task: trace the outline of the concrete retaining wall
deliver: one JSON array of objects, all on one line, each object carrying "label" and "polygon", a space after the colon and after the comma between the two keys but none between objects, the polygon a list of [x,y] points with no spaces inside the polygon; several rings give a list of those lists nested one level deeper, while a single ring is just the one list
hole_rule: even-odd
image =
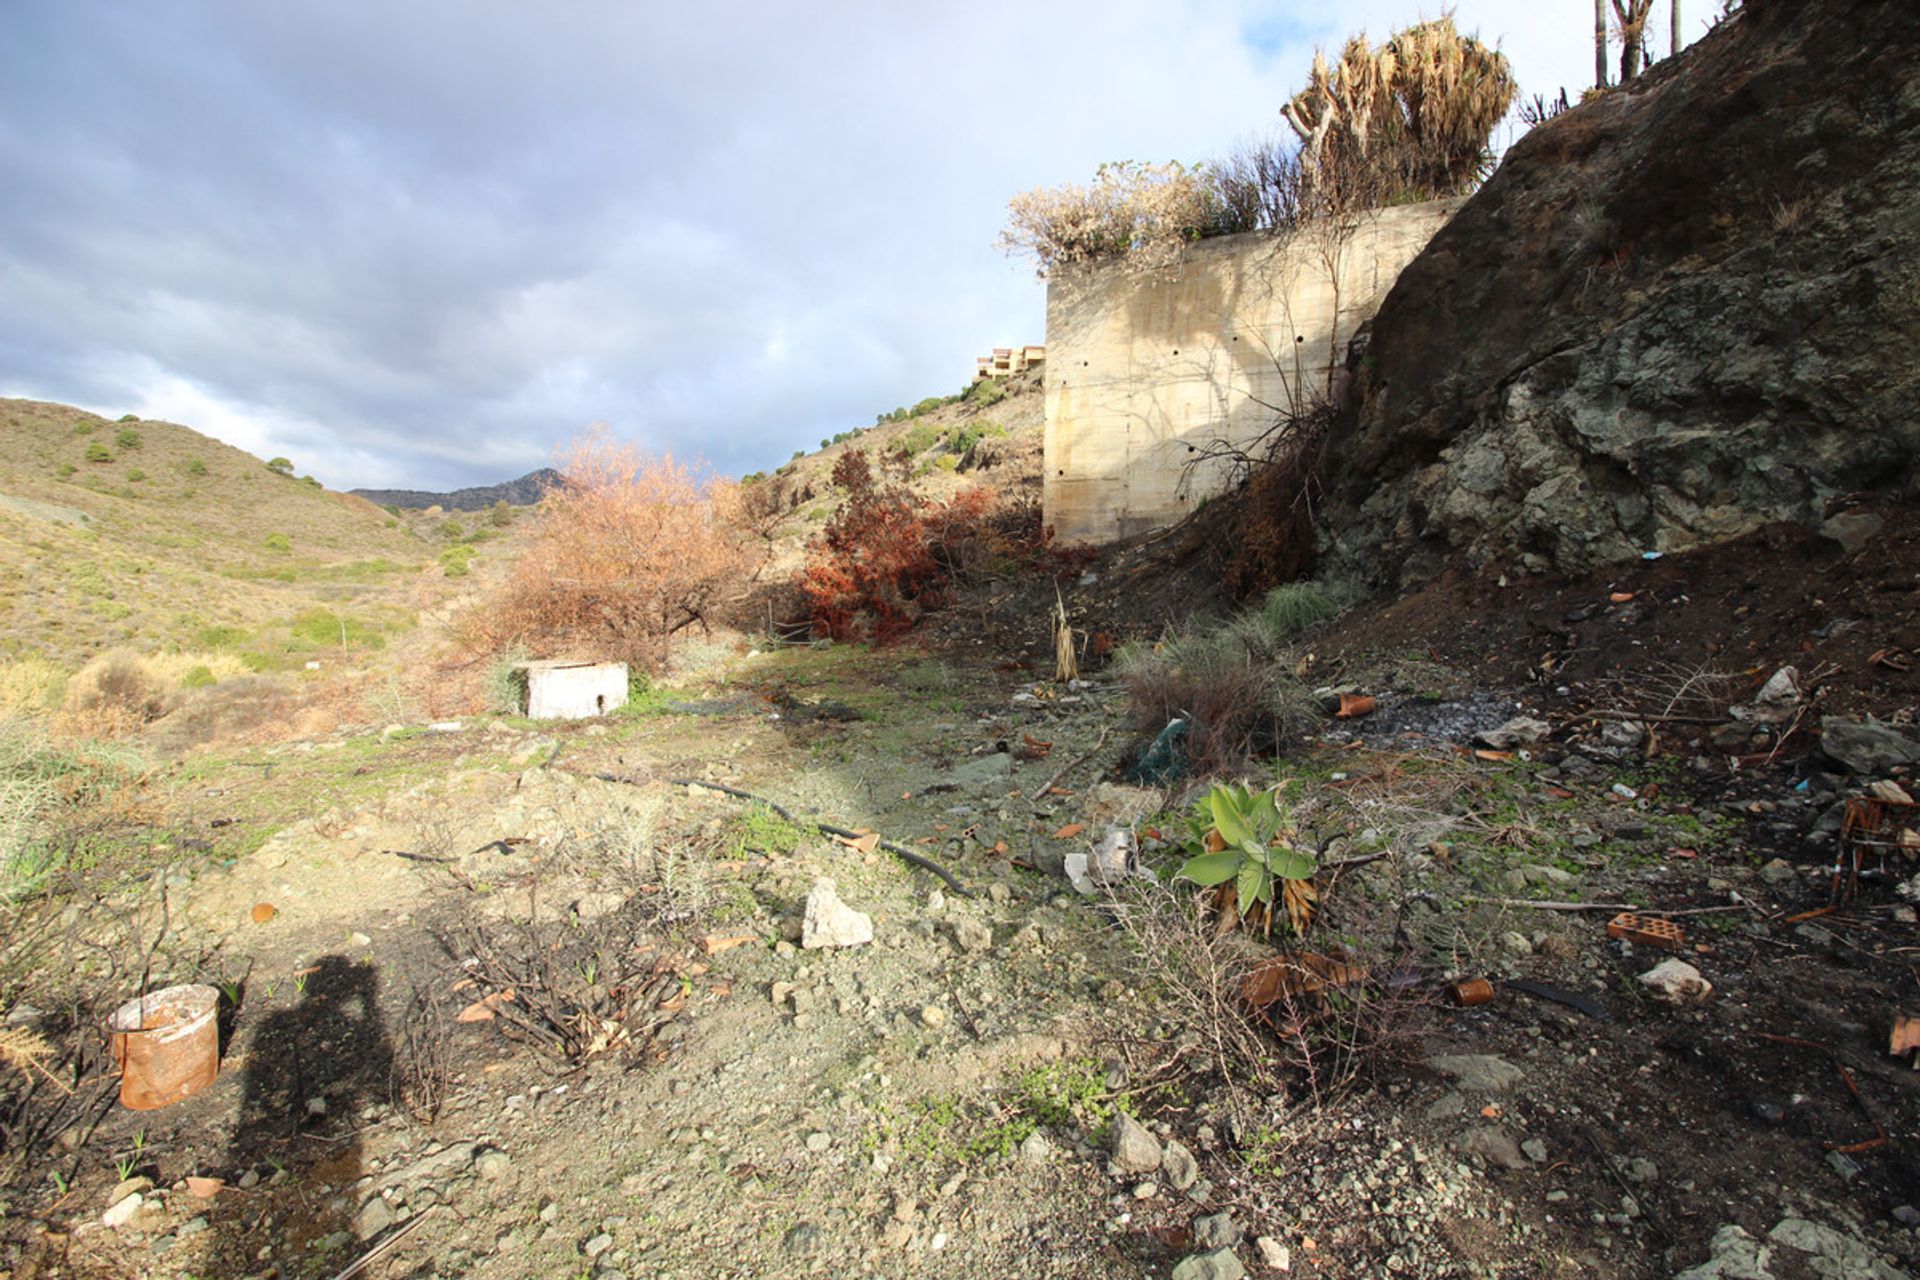
[{"label": "concrete retaining wall", "polygon": [[1044,504],[1048,521],[1063,541],[1099,544],[1172,525],[1227,481],[1225,463],[1187,467],[1212,439],[1243,445],[1273,425],[1279,409],[1328,393],[1355,328],[1374,313],[1399,274],[1461,203],[1445,201],[1374,211],[1336,227],[1312,226],[1284,237],[1249,234],[1203,241],[1188,250],[1179,268],[1165,275],[1144,275],[1113,264],[1056,272],[1048,287]]}]

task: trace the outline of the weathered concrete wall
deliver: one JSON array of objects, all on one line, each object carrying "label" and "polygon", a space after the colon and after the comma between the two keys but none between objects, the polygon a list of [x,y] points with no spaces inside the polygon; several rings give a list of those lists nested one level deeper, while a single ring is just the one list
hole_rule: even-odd
[{"label": "weathered concrete wall", "polygon": [[1461,203],[1444,201],[1372,212],[1337,226],[1313,226],[1282,238],[1251,234],[1202,241],[1187,251],[1179,268],[1166,275],[1145,275],[1114,264],[1055,273],[1048,290],[1044,504],[1047,520],[1064,542],[1103,543],[1171,525],[1226,482],[1226,463],[1187,467],[1211,440],[1248,443],[1273,424],[1279,408],[1303,404],[1329,390],[1355,328],[1373,314],[1398,275]]},{"label": "weathered concrete wall", "polygon": [[597,663],[591,664],[534,662],[524,666],[527,697],[527,716],[536,719],[581,719],[605,715],[624,705],[628,699],[628,669],[624,663]]}]

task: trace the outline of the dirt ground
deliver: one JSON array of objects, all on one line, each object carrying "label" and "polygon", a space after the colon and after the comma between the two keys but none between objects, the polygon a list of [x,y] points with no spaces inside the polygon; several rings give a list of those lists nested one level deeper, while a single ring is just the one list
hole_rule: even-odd
[{"label": "dirt ground", "polygon": [[[1301,643],[1314,679],[1376,696],[1372,717],[1321,724],[1310,743],[1251,776],[1284,784],[1293,825],[1326,865],[1307,949],[1352,967],[1350,983],[1269,1014],[1257,1060],[1236,1067],[1219,1008],[1244,1027],[1235,978],[1278,942],[1212,932],[1166,884],[1189,787],[1132,788],[1117,773],[1139,750],[1117,688],[1039,683],[1046,624],[1023,588],[989,588],[929,629],[930,648],[714,646],[634,714],[586,726],[470,716],[440,730],[357,728],[168,766],[125,809],[167,868],[137,880],[100,874],[76,896],[18,916],[8,938],[9,1008],[59,1046],[52,1075],[10,1078],[4,1104],[6,1276],[340,1276],[661,1276],[1166,1276],[1221,1247],[1252,1275],[1486,1277],[1903,1276],[1916,1267],[1918,1077],[1886,1048],[1894,1016],[1920,1009],[1909,861],[1874,851],[1859,886],[1834,894],[1835,806],[1877,782],[1910,783],[1910,764],[1861,774],[1815,755],[1823,719],[1912,720],[1916,515],[1892,508],[1855,552],[1783,531],[1572,582],[1441,582],[1406,600],[1362,606]],[[153,1113],[121,1109],[99,1024],[142,980],[211,982],[224,990],[221,1076],[201,1094]],[[1058,867],[1112,825],[1132,830],[1159,880],[1083,897]],[[1156,604],[1111,561],[1066,597],[1089,631],[1153,632]],[[821,876],[873,924],[871,944],[817,951],[796,946],[805,902]],[[1806,697],[1773,726],[1731,714],[1784,664],[1799,667]],[[1639,979],[1671,955],[1713,984],[1705,1000],[1667,1005]],[[1619,904],[1679,925],[1677,953],[1607,937]],[[1475,737],[1523,711],[1546,722],[1541,740],[1492,749]],[[1125,1113],[1163,1150],[1147,1163],[1112,1150]],[[866,830],[942,865],[959,889],[857,835]],[[1464,1008],[1449,987],[1485,977],[1493,998]],[[719,787],[784,805],[795,825]]]}]

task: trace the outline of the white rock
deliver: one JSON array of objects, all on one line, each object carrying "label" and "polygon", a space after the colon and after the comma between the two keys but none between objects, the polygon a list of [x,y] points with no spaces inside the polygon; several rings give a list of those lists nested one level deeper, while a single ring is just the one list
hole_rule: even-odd
[{"label": "white rock", "polygon": [[1639,977],[1639,981],[1656,999],[1671,1005],[1680,1006],[1704,1001],[1713,991],[1712,984],[1693,966],[1677,959],[1668,959]]},{"label": "white rock", "polygon": [[816,881],[806,899],[801,938],[802,949],[849,947],[871,943],[874,937],[871,916],[849,908],[840,898],[833,881],[823,877]]},{"label": "white rock", "polygon": [[1289,1248],[1270,1236],[1260,1236],[1255,1239],[1255,1248],[1265,1266],[1274,1271],[1283,1272],[1290,1270],[1290,1252]]},{"label": "white rock", "polygon": [[101,1220],[104,1225],[110,1228],[119,1228],[127,1225],[145,1202],[145,1196],[136,1192],[117,1201],[102,1214]]},{"label": "white rock", "polygon": [[1803,699],[1797,668],[1787,665],[1775,672],[1751,701],[1748,708],[1749,718],[1764,723],[1780,723],[1791,717]]},{"label": "white rock", "polygon": [[1550,735],[1551,727],[1548,723],[1533,717],[1517,716],[1497,728],[1478,734],[1479,741],[1496,750],[1507,750],[1522,745],[1538,742]]}]

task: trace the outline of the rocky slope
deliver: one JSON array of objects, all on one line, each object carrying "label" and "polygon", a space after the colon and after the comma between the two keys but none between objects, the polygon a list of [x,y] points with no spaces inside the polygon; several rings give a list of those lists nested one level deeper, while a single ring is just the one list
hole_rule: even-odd
[{"label": "rocky slope", "polygon": [[[1904,0],[1828,0],[1805,6],[1755,2],[1680,58],[1533,131],[1400,279],[1353,358],[1355,394],[1334,433],[1325,549],[1333,568],[1383,584],[1426,579],[1456,554],[1480,570],[1579,570],[1641,553],[1717,541],[1781,519],[1820,525],[1863,488],[1908,494],[1920,445],[1914,343],[1920,331],[1920,141],[1920,10]],[[1872,530],[1871,520],[1844,516],[1826,527],[1851,543]]]}]

